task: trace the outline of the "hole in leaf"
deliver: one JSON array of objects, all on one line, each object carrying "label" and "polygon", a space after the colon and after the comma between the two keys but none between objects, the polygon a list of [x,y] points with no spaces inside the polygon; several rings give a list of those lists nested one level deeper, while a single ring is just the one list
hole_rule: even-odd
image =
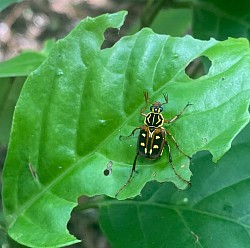
[{"label": "hole in leaf", "polygon": [[[100,229],[98,219],[98,210],[95,208],[90,208],[86,206],[93,204],[93,206],[98,198],[96,197],[90,197],[82,196],[78,198],[78,205],[71,213],[71,217],[67,225],[67,227],[71,235],[74,235],[77,239],[82,240],[82,247],[100,247],[100,242],[102,242],[105,247],[108,247],[107,242]],[[79,244],[75,246],[75,247],[79,247]]]},{"label": "hole in leaf", "polygon": [[105,39],[101,46],[101,49],[109,48],[113,46],[120,38],[119,30],[120,32],[120,30],[116,28],[107,28],[104,34]]},{"label": "hole in leaf", "polygon": [[202,56],[200,57],[199,57],[190,62],[186,68],[185,69],[186,74],[191,78],[193,79],[197,79],[205,75],[207,75],[212,64],[211,60],[207,57],[206,56]]}]

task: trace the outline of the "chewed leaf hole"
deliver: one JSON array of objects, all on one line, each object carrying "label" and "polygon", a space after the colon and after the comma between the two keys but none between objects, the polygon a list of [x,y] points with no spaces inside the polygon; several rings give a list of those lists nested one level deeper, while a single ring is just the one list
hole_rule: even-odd
[{"label": "chewed leaf hole", "polygon": [[[91,247],[96,247],[98,246],[97,242],[96,237],[100,237],[101,231],[98,225],[98,214],[97,209],[93,208],[87,208],[85,207],[89,204],[96,204],[94,203],[96,199],[95,197],[80,196],[78,199],[78,206],[76,207],[72,210],[70,219],[67,224],[67,230],[68,228],[70,234],[74,236],[80,241],[80,240],[84,240],[84,244],[89,243],[95,245]],[[90,233],[93,235],[88,235],[86,234]]]},{"label": "chewed leaf hole", "polygon": [[101,49],[109,48],[113,46],[120,38],[119,30],[120,32],[120,30],[116,28],[110,28],[106,29],[106,30],[104,34],[105,39],[101,46]]},{"label": "chewed leaf hole", "polygon": [[208,74],[210,68],[212,64],[211,60],[207,57],[205,56],[201,56],[191,61],[185,69],[186,74],[191,78],[193,79],[197,79]]}]

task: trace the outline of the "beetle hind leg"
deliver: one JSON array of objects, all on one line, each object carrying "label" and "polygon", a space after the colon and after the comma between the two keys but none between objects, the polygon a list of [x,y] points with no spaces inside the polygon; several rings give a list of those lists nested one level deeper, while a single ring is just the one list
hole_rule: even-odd
[{"label": "beetle hind leg", "polygon": [[137,173],[136,169],[135,171],[137,158],[139,154],[139,152],[137,152],[134,160],[132,169],[129,177],[127,181],[118,191],[115,195],[115,198],[117,198],[117,197],[122,190],[129,184],[132,179],[134,173]]},{"label": "beetle hind leg", "polygon": [[165,144],[167,145],[169,157],[169,162],[176,176],[181,180],[187,183],[188,186],[191,186],[191,182],[185,179],[181,176],[179,175],[174,166],[172,158],[170,146],[168,142],[166,140]]}]

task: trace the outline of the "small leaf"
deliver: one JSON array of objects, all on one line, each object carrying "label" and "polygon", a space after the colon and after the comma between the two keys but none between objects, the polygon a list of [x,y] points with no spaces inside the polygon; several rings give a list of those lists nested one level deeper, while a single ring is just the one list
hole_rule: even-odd
[{"label": "small leaf", "polygon": [[54,42],[49,40],[45,43],[45,47],[41,52],[29,51],[25,51],[23,52],[19,55],[9,60],[0,63],[0,78],[9,77],[27,76],[33,71],[38,68],[41,64],[47,57],[54,45]]},{"label": "small leaf", "polygon": [[[161,34],[167,34],[173,36],[183,36],[186,32],[186,30],[190,28],[191,24],[192,17],[192,13],[191,9],[174,9],[168,8],[170,9],[162,9],[157,15],[150,26],[154,32]],[[175,25],[166,25],[166,23],[172,23],[174,19]]]},{"label": "small leaf", "polygon": [[[123,38],[109,49],[100,49],[104,40],[104,33],[107,28],[120,28],[127,12],[103,15],[94,19],[86,18],[63,40],[58,41],[46,61],[30,75],[24,86],[15,111],[8,153],[3,174],[3,189],[4,209],[9,227],[9,235],[15,240],[27,246],[44,247],[56,247],[76,242],[75,238],[69,235],[66,226],[71,211],[80,195],[93,196],[103,194],[113,197],[128,178],[136,151],[136,138],[120,141],[118,136],[127,134],[144,122],[139,113],[144,106],[143,91],[149,91],[150,101],[163,100],[163,93],[169,93],[169,103],[163,111],[165,118],[170,119],[181,111],[188,102],[192,103],[179,119],[167,127],[176,139],[182,150],[191,156],[198,151],[208,149],[213,155],[215,160],[219,159],[230,147],[232,140],[249,121],[248,109],[250,96],[250,86],[249,45],[246,39],[230,39],[224,42],[219,42],[215,40],[203,41],[196,40],[189,36],[178,38],[155,34],[149,29],[144,29],[132,36]],[[168,161],[166,153],[157,161],[147,161],[142,158],[138,158],[137,173],[131,182],[119,195],[120,199],[136,196],[148,181],[155,180],[162,182],[170,181],[183,190],[187,185],[175,175]],[[191,61],[203,55],[211,59],[212,65],[207,75],[194,80],[185,75],[185,68]],[[178,152],[173,142],[169,141],[172,148],[173,163],[177,172],[188,181],[191,173],[188,167],[189,159]],[[112,164],[112,174],[106,177],[103,172],[110,160]]]}]

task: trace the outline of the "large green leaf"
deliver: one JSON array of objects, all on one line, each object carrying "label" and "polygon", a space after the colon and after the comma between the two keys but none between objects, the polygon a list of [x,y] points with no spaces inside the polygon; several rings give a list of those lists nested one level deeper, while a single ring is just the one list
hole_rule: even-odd
[{"label": "large green leaf", "polygon": [[179,191],[170,184],[162,184],[152,183],[147,185],[142,193],[142,197],[138,197],[134,200],[128,200],[119,204],[114,200],[104,201],[100,206],[100,223],[113,248],[126,248],[145,247],[152,248],[159,247],[182,248],[209,247],[232,248],[240,247],[245,248],[249,247],[250,239],[250,224],[249,215],[250,211],[249,207],[250,197],[249,189],[250,185],[250,168],[249,164],[250,158],[250,124],[248,128],[242,132],[241,138],[223,158],[215,165],[212,164],[210,155],[204,154],[193,160],[191,168],[193,172],[192,183],[192,187],[185,191]]},{"label": "large green leaf", "polygon": [[[175,137],[182,149],[190,156],[200,150],[209,150],[213,155],[214,161],[218,160],[230,147],[232,139],[249,121],[248,109],[250,96],[250,84],[249,45],[246,39],[230,39],[224,42],[196,40],[189,36],[178,38],[155,34],[149,29],[144,29],[135,35],[123,38],[111,48],[100,50],[104,37],[104,31],[110,27],[120,27],[124,21],[125,11],[120,13],[103,15],[94,19],[88,18],[83,21],[64,39],[57,42],[49,57],[39,68],[30,75],[24,86],[15,111],[8,153],[4,169],[3,184],[4,209],[9,228],[8,233],[15,240],[25,245],[37,247],[56,247],[76,242],[75,238],[69,235],[66,226],[72,208],[76,205],[77,199],[82,194],[90,196],[104,194],[113,197],[118,190],[126,181],[130,172],[136,149],[136,138],[126,139],[120,142],[119,135],[129,134],[133,128],[143,123],[140,113],[141,108],[145,106],[143,91],[149,91],[150,101],[162,100],[164,91],[169,93],[169,104],[165,107],[164,116],[169,119],[181,111],[188,101],[192,104],[179,119],[168,128]],[[147,161],[138,158],[137,173],[131,182],[119,195],[120,199],[136,196],[149,180],[168,181],[174,182],[179,189],[186,188],[186,183],[176,177],[168,162],[167,155],[163,154],[162,158],[156,161]],[[196,80],[190,79],[185,73],[185,69],[189,62],[202,55],[208,56],[213,63],[208,75]],[[189,160],[175,149],[174,143],[170,141],[175,168],[182,177],[189,180],[191,173],[188,168]],[[113,161],[113,173],[109,176],[104,176],[103,171],[109,161]]]},{"label": "large green leaf", "polygon": [[224,40],[230,37],[245,37],[250,39],[249,30],[250,20],[249,18],[250,2],[247,0],[230,1],[226,2],[223,0],[191,0],[194,1],[193,11],[193,33],[196,38],[203,39],[208,39],[211,37],[215,38],[219,40]]}]

